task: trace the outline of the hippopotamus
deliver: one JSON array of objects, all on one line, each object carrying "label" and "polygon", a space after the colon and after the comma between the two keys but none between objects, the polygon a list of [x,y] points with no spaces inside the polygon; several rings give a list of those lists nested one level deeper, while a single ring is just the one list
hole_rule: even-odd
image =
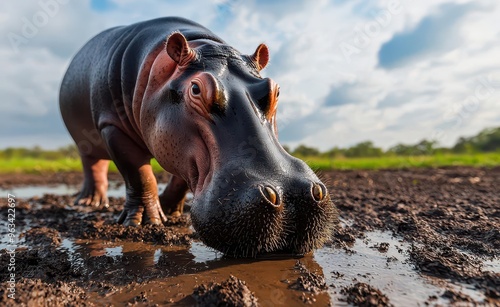
[{"label": "hippopotamus", "polygon": [[[321,246],[331,235],[338,214],[324,184],[304,162],[288,154],[278,142],[276,117],[280,88],[272,79],[262,77],[261,72],[269,62],[269,48],[261,43],[252,54],[242,54],[203,26],[184,18],[166,17],[108,29],[86,43],[73,58],[65,74],[60,89],[60,110],[67,129],[77,145],[83,166],[84,182],[76,203],[97,206],[107,206],[107,173],[110,160],[114,161],[125,182],[126,196],[124,208],[117,221],[128,227],[146,224],[162,224],[169,217],[182,215],[186,192],[193,192],[190,215],[194,229],[205,244],[228,255],[238,257],[253,257],[259,254],[279,252],[303,254]],[[159,195],[151,164],[153,158],[172,176],[165,190]]]}]

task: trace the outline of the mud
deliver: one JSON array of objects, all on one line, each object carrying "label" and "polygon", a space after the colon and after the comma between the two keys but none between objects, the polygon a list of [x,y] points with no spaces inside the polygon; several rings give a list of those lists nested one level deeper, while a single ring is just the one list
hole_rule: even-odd
[{"label": "mud", "polygon": [[298,260],[294,268],[300,272],[300,275],[294,283],[290,285],[290,288],[301,291],[311,292],[316,294],[328,288],[325,281],[324,277],[320,275],[316,272],[309,271],[305,265]]},{"label": "mud", "polygon": [[193,296],[196,300],[197,306],[259,306],[258,301],[253,292],[248,289],[245,282],[231,275],[229,279],[220,283],[212,283],[209,285],[202,284],[194,289]]},{"label": "mud", "polygon": [[[409,259],[419,272],[435,277],[463,282],[483,291],[486,297],[486,302],[497,303],[500,296],[500,274],[484,270],[482,264],[484,259],[493,258],[498,259],[500,255],[500,184],[500,168],[486,169],[464,168],[446,168],[444,169],[420,169],[393,171],[365,172],[345,172],[325,174],[337,192],[335,201],[345,220],[353,221],[351,225],[340,231],[334,237],[333,243],[341,246],[352,242],[352,235],[362,239],[365,232],[377,229],[389,230],[412,244],[409,250]],[[463,300],[461,296],[445,295],[450,301]]]},{"label": "mud", "polygon": [[365,283],[356,283],[355,285],[348,287],[344,288],[341,292],[346,295],[346,302],[350,303],[357,306],[373,307],[380,306],[393,306],[389,301],[389,299],[379,290]]},{"label": "mud", "polygon": [[[320,174],[326,181],[332,197],[340,210],[342,222],[324,248],[298,259],[291,255],[264,255],[256,259],[231,259],[207,248],[199,241],[190,224],[189,213],[170,219],[164,227],[152,226],[129,228],[114,224],[123,208],[123,197],[110,197],[110,208],[95,208],[73,205],[74,195],[37,194],[16,201],[15,219],[17,242],[12,246],[8,241],[7,198],[0,198],[2,217],[0,224],[0,305],[14,306],[105,305],[137,305],[146,306],[171,304],[176,306],[209,305],[247,306],[352,305],[364,306],[459,305],[500,305],[500,168],[460,168],[369,171],[333,171]],[[15,194],[16,187],[56,184],[81,184],[82,176],[77,173],[60,173],[51,175],[0,175],[0,188]],[[11,248],[15,248],[15,281],[11,283],[9,267]],[[168,182],[169,174],[160,174],[157,181]],[[111,176],[113,186],[121,186],[121,179]],[[10,286],[15,287],[15,299],[8,298]]]},{"label": "mud", "polygon": [[61,238],[60,234],[57,230],[44,227],[39,228],[33,228],[21,234],[19,238],[24,239],[27,245],[38,246],[48,245],[51,246],[57,246],[61,244]]}]

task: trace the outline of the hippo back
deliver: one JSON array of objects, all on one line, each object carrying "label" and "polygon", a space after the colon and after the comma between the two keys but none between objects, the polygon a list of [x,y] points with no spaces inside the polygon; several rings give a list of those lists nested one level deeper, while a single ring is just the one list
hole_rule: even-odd
[{"label": "hippo back", "polygon": [[[124,94],[132,95],[136,80],[142,65],[147,57],[159,46],[164,44],[168,35],[175,31],[181,32],[188,40],[207,39],[223,43],[223,40],[204,27],[192,21],[186,19],[175,17],[166,17],[138,23],[125,27],[115,28],[113,35],[115,37],[112,48],[114,52],[108,60],[110,64],[110,71],[122,71],[121,80],[123,86]],[[105,49],[107,44],[102,45]]]}]

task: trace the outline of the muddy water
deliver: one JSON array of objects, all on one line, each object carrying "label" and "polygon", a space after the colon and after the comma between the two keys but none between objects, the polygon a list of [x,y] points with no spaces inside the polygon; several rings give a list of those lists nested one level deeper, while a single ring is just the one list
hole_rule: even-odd
[{"label": "muddy water", "polygon": [[[196,304],[191,295],[197,285],[224,280],[233,275],[244,281],[259,300],[261,306],[290,306],[301,305],[308,299],[320,306],[325,306],[330,303],[336,306],[349,306],[340,290],[356,282],[365,282],[381,290],[395,306],[411,306],[424,305],[428,298],[433,296],[437,297],[436,304],[447,304],[447,300],[440,297],[444,287],[451,288],[466,294],[478,302],[484,301],[484,295],[469,286],[421,276],[407,261],[409,244],[387,232],[375,231],[365,233],[365,239],[358,239],[348,248],[323,247],[313,253],[300,258],[284,255],[271,255],[251,260],[229,259],[198,241],[193,241],[189,247],[169,247],[138,242],[114,242],[103,240],[88,240],[64,238],[58,249],[65,252],[74,267],[90,279],[97,274],[104,279],[112,279],[117,272],[127,272],[131,274],[145,275],[145,282],[137,282],[112,289],[104,296],[95,291],[88,292],[89,300],[103,304],[121,305],[133,301],[141,293],[147,294],[148,301],[161,304],[168,303],[183,306]],[[325,277],[329,290],[319,293],[303,293],[290,289],[290,285],[301,275],[294,268],[297,260],[304,264],[309,270]],[[500,260],[489,260],[484,262],[484,268],[499,273]],[[99,270],[89,264],[104,256],[108,259],[107,264]],[[161,278],[147,278],[152,271],[169,271]],[[7,244],[1,239],[0,249],[5,248]],[[22,237],[19,241],[19,247],[25,246]],[[381,251],[378,247],[385,243],[386,248]],[[183,232],[191,232],[190,228],[179,230]],[[29,227],[17,230],[23,233]]]},{"label": "muddy water", "polygon": [[[111,274],[120,267],[138,273],[149,268],[161,269],[160,260],[174,263],[174,270],[170,271],[171,277],[136,286],[129,290],[120,291],[103,299],[95,294],[95,299],[103,303],[117,304],[129,301],[140,292],[146,291],[152,301],[176,302],[189,305],[195,302],[189,297],[195,285],[226,279],[230,274],[246,281],[248,286],[256,295],[263,306],[273,306],[278,305],[289,306],[303,303],[299,295],[287,286],[300,275],[293,269],[298,258],[284,258],[251,260],[251,261],[228,259],[199,242],[194,241],[189,249],[160,247],[142,243],[124,243],[120,244],[97,240],[93,241],[74,241],[65,239],[61,248],[67,250],[76,266],[84,259],[105,255],[116,259],[115,265],[109,267],[107,274]],[[422,277],[405,261],[407,245],[386,232],[372,232],[366,234],[366,239],[357,241],[348,251],[326,247],[318,250],[312,255],[307,255],[299,259],[310,270],[324,275],[329,286],[328,291],[312,296],[318,305],[326,305],[330,302],[337,306],[349,306],[343,299],[340,289],[347,286],[355,281],[366,282],[382,290],[396,306],[410,306],[423,305],[428,297],[433,296],[440,297],[445,282],[448,286],[467,294],[477,301],[483,301],[485,296],[466,285],[456,285],[440,280]],[[389,243],[388,252],[379,252],[374,246],[380,243]],[[446,300],[441,298],[434,303],[447,304]],[[140,259],[131,265],[126,259]],[[500,265],[498,261],[490,261],[492,267]]]},{"label": "muddy water", "polygon": [[[227,279],[229,275],[233,275],[245,281],[250,289],[254,292],[263,306],[283,305],[288,306],[300,304],[300,299],[294,290],[289,290],[285,281],[297,279],[298,275],[293,269],[296,259],[266,259],[246,261],[221,258],[221,255],[207,248],[199,242],[194,242],[189,249],[160,247],[142,243],[131,243],[115,244],[103,241],[81,241],[73,242],[66,239],[62,248],[67,250],[72,257],[75,264],[84,263],[90,258],[104,255],[114,258],[115,262],[106,271],[99,274],[111,274],[115,271],[122,269],[132,272],[139,273],[150,270],[168,270],[168,277],[158,279],[124,288],[103,298],[95,293],[90,297],[101,303],[119,304],[130,301],[141,292],[147,292],[148,300],[160,303],[176,302],[182,305],[191,305],[196,302],[190,296],[195,286],[200,284]],[[308,267],[320,270],[318,265],[311,256],[300,259]],[[318,303],[325,305],[329,302],[330,298],[326,292],[315,296]]]},{"label": "muddy water", "polygon": [[[104,303],[114,304],[129,301],[140,292],[147,291],[151,300],[176,302],[180,296],[183,304],[195,303],[189,297],[195,285],[224,279],[231,274],[245,281],[259,299],[260,303],[266,306],[282,305],[289,306],[301,303],[296,291],[288,289],[288,284],[299,276],[293,269],[296,259],[263,259],[248,261],[225,259],[218,253],[208,248],[199,242],[193,242],[189,249],[175,248],[164,248],[142,243],[113,243],[99,240],[89,241],[64,239],[61,248],[69,253],[75,266],[80,266],[91,258],[105,255],[115,259],[114,265],[109,266],[107,275],[121,268],[136,273],[152,268],[161,269],[160,260],[175,263],[170,277],[134,287],[133,291],[121,291],[105,298],[94,297]],[[384,289],[394,303],[409,306],[433,294],[439,294],[440,290],[413,272],[409,266],[399,261],[387,264],[387,257],[403,257],[396,251],[382,255],[369,247],[370,243],[393,241],[400,246],[398,242],[385,233],[370,233],[366,242],[359,241],[353,247],[354,254],[337,249],[325,248],[317,251],[313,256],[309,255],[300,259],[309,269],[324,274],[329,284],[336,286],[325,293],[314,296],[316,302],[325,305],[330,301],[338,305],[348,305],[339,300],[343,297],[334,289],[349,285],[355,279],[362,281],[366,279],[371,281],[374,285]],[[330,272],[337,272],[344,275],[340,278]],[[140,259],[131,264],[126,259]],[[84,271],[88,268],[82,267]]]},{"label": "muddy water", "polygon": [[[311,271],[324,275],[330,287],[328,291],[317,294],[305,294],[318,304],[323,305],[333,302],[337,305],[347,305],[339,300],[343,297],[336,290],[351,283],[353,279],[363,280],[362,274],[369,279],[375,279],[376,285],[390,289],[395,301],[411,305],[419,293],[404,297],[397,293],[400,289],[393,284],[395,280],[402,280],[401,275],[412,282],[418,279],[418,287],[413,286],[413,290],[418,289],[427,294],[439,293],[440,289],[432,286],[414,274],[407,274],[412,271],[404,265],[385,266],[385,256],[373,251],[365,242],[356,242],[351,252],[326,247],[319,250],[313,255],[297,258],[282,256],[270,256],[255,260],[240,260],[224,258],[221,254],[208,248],[200,242],[194,241],[189,248],[175,247],[168,247],[136,242],[113,242],[102,240],[76,240],[66,237],[58,248],[67,253],[72,265],[79,271],[90,278],[99,273],[103,279],[111,279],[115,273],[125,271],[131,274],[147,274],[152,270],[169,270],[166,278],[150,280],[145,283],[134,283],[120,289],[113,290],[104,297],[95,292],[90,292],[90,300],[104,304],[123,304],[132,300],[140,293],[144,292],[148,294],[148,300],[159,303],[175,303],[188,306],[196,302],[190,297],[194,287],[202,283],[209,283],[227,279],[229,275],[233,275],[245,281],[250,289],[254,292],[263,306],[288,306],[299,305],[303,302],[297,291],[290,289],[290,284],[300,276],[294,267],[298,259]],[[104,269],[97,271],[88,264],[102,256],[111,258]],[[390,235],[383,233],[370,233],[370,241],[376,242],[380,240],[387,242]],[[18,246],[23,247],[25,242],[21,239]],[[338,272],[342,274],[341,278],[331,272]],[[363,265],[362,261],[370,264]],[[0,248],[4,248],[5,241]]]},{"label": "muddy water", "polygon": [[[414,183],[415,173],[369,173],[336,173],[334,184],[342,187],[334,192],[344,198],[337,200],[344,218],[342,231],[333,238],[332,244],[299,259],[284,255],[267,256],[252,260],[228,259],[193,239],[189,245],[170,246],[133,241],[126,238],[107,240],[86,239],[57,224],[82,220],[112,222],[120,210],[91,212],[86,208],[70,206],[70,198],[41,197],[47,202],[33,201],[33,205],[24,211],[27,217],[18,224],[17,233],[26,232],[32,225],[57,229],[62,236],[62,241],[56,249],[66,255],[75,271],[82,273],[74,278],[64,272],[60,276],[83,283],[82,288],[87,296],[86,301],[98,304],[124,305],[131,302],[144,302],[148,305],[173,303],[174,305],[189,306],[195,303],[192,295],[195,286],[212,282],[222,282],[232,275],[244,281],[263,306],[290,306],[303,305],[305,301],[314,302],[319,306],[332,305],[348,306],[345,293],[340,291],[359,282],[378,288],[396,306],[447,305],[451,302],[444,293],[450,290],[472,299],[462,305],[486,304],[496,305],[495,294],[477,286],[487,280],[494,286],[500,272],[500,262],[497,251],[487,248],[496,246],[498,213],[491,209],[498,198],[494,184],[499,176],[468,169],[467,176],[482,176],[482,187],[476,187],[467,180],[462,181],[464,187],[455,187],[446,183],[458,176],[456,171],[439,171],[428,175],[419,174],[419,186]],[[326,278],[327,290],[317,293],[295,290],[291,287],[301,274],[297,269],[296,261],[303,263],[308,270]],[[8,190],[23,199],[49,193],[69,195],[77,191],[77,187],[57,185],[55,186],[15,187]],[[482,272],[466,271],[466,278],[456,278],[464,257],[481,260]],[[470,228],[471,235],[484,228],[483,234],[469,242],[482,242],[481,237],[492,238],[483,245],[467,245],[453,239],[468,237],[457,232]],[[410,258],[411,245],[432,251],[446,251],[439,259],[433,254],[416,254],[426,256],[418,263],[420,270]],[[409,186],[400,187],[401,191],[388,193],[383,197],[371,192],[381,187],[386,179],[391,189],[399,186],[389,181],[393,177]],[[124,186],[111,184],[110,196],[124,196]],[[376,187],[363,188],[363,183],[371,176],[378,178]],[[0,249],[6,248],[5,225],[1,222]],[[379,229],[384,229],[384,225],[405,236],[407,241]],[[439,271],[435,274],[418,273],[435,264]],[[434,242],[443,244],[449,241],[453,244],[453,254]],[[448,192],[459,200],[450,201],[441,196]],[[478,279],[477,283],[465,284],[468,275]],[[191,233],[191,228],[177,228],[177,233]],[[36,248],[20,239],[19,247]],[[429,205],[434,198],[440,201],[433,208]],[[409,200],[403,197],[411,193],[418,193]],[[46,288],[53,287],[51,280],[46,279]],[[445,237],[450,228],[458,231]],[[443,187],[444,191],[434,192],[434,187]],[[335,245],[339,238],[343,246]],[[25,263],[29,264],[32,258],[26,258]],[[90,224],[89,231],[98,224]],[[489,295],[489,301],[485,301],[485,294]],[[43,246],[48,251],[52,246]],[[479,226],[467,224],[477,222]],[[488,270],[494,275],[486,275]]]},{"label": "muddy water", "polygon": [[[315,252],[314,257],[315,261],[322,267],[329,285],[335,284],[335,288],[329,288],[329,293],[335,305],[343,305],[341,300],[343,296],[339,293],[339,289],[347,286],[355,280],[361,282],[367,283],[379,289],[388,296],[391,302],[397,306],[405,306],[424,305],[428,297],[435,296],[439,298],[434,303],[447,304],[446,300],[440,298],[444,286],[453,288],[467,294],[477,301],[484,301],[484,295],[467,285],[453,284],[446,281],[421,276],[407,260],[407,251],[410,245],[395,237],[388,232],[365,232],[366,238],[362,240],[358,239],[349,250],[330,248],[323,248]],[[389,243],[387,251],[380,252],[377,248],[382,243]],[[491,261],[492,265],[499,265],[500,261]]]},{"label": "muddy water", "polygon": [[[10,193],[14,195],[19,198],[29,198],[46,194],[56,194],[61,195],[74,194],[78,192],[81,186],[77,185],[55,184],[53,185],[42,186],[38,185],[34,186],[30,185],[26,186],[20,186],[10,187],[7,189],[0,189],[2,191],[5,193]],[[109,184],[110,188],[108,190],[108,196],[113,197],[121,197],[125,195],[125,185],[120,182],[115,182],[111,181]],[[167,183],[159,183],[158,186],[159,191],[162,191],[165,187]]]},{"label": "muddy water", "polygon": [[[100,275],[100,279],[112,280],[115,274],[125,272],[131,274],[144,275],[145,282],[135,282],[112,290],[104,296],[92,291],[88,293],[90,301],[105,305],[121,305],[133,301],[141,293],[147,293],[148,301],[160,304],[171,303],[182,306],[193,306],[195,302],[191,295],[195,286],[212,282],[219,282],[233,275],[244,281],[259,299],[259,303],[263,306],[294,306],[302,304],[302,300],[298,292],[289,288],[290,283],[298,278],[300,274],[294,268],[298,259],[310,270],[322,274],[322,269],[312,255],[296,258],[285,255],[274,255],[248,260],[226,258],[221,254],[207,247],[199,241],[193,241],[189,247],[168,247],[138,242],[113,242],[102,240],[87,240],[64,238],[58,249],[67,253],[68,257],[76,271],[82,272],[89,279],[93,279],[95,275]],[[331,299],[327,292],[316,294],[306,294],[320,305],[328,305]],[[107,257],[107,264],[97,271],[92,263],[103,257]],[[167,277],[153,279],[148,276],[156,271],[169,271],[161,273]],[[29,248],[21,237],[18,242],[18,246]],[[0,249],[5,248],[7,242],[0,242]],[[189,232],[190,228],[179,230]]]}]

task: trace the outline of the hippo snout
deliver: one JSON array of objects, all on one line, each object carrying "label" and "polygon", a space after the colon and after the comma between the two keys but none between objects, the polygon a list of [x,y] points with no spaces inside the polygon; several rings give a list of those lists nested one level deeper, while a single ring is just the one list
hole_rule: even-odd
[{"label": "hippo snout", "polygon": [[[236,257],[253,257],[262,253],[285,252],[297,254],[303,254],[321,246],[329,239],[338,214],[325,186],[315,175],[291,177],[280,176],[274,180],[267,178],[253,178],[245,173],[236,178],[229,176],[221,175],[221,179],[213,179],[211,185],[200,197],[195,199],[191,212],[193,224],[203,242],[207,245],[228,255]],[[219,186],[215,183],[227,181],[232,182],[227,186]]]}]

